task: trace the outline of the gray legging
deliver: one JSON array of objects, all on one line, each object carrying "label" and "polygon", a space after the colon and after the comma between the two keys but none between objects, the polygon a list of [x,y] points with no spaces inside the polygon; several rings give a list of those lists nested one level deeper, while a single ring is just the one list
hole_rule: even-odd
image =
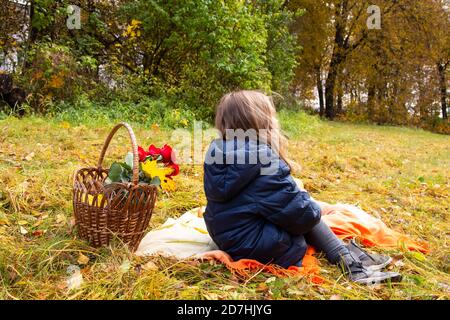
[{"label": "gray legging", "polygon": [[342,261],[347,265],[353,260],[354,260],[345,244],[338,238],[336,236],[326,224],[322,220],[308,232],[304,234],[305,239],[308,244],[312,246],[316,249],[325,253],[327,258],[330,263],[337,264]]}]

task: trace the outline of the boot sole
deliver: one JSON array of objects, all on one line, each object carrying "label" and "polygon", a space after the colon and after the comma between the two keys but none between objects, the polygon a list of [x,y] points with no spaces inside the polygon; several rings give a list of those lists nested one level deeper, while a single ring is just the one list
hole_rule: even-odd
[{"label": "boot sole", "polygon": [[393,260],[390,256],[389,259],[385,262],[381,264],[377,265],[375,265],[365,266],[365,268],[371,271],[379,271],[386,267],[387,266],[392,263]]},{"label": "boot sole", "polygon": [[389,282],[393,283],[396,282],[400,282],[402,281],[402,277],[400,274],[396,274],[394,275],[388,276],[372,277],[364,279],[354,280],[354,282],[361,284],[369,285],[373,285],[381,283]]}]

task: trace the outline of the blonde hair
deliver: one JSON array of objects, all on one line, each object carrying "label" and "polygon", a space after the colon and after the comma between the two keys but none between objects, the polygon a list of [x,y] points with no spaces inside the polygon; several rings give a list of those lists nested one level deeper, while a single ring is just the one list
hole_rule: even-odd
[{"label": "blonde hair", "polygon": [[[253,90],[242,90],[229,93],[223,96],[218,105],[216,111],[215,126],[226,140],[226,130],[232,129],[234,130],[241,129],[245,131],[252,129],[256,131],[259,140],[267,143],[291,168],[291,162],[286,155],[286,138],[281,134],[278,120],[276,116],[276,110],[272,98],[259,91]],[[265,135],[259,136],[260,130],[265,130]]]}]

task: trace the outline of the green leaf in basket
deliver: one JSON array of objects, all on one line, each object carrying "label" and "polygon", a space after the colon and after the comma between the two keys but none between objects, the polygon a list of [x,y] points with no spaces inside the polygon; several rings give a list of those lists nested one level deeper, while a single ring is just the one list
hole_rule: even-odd
[{"label": "green leaf in basket", "polygon": [[132,172],[125,163],[120,163],[122,166],[124,170],[122,172],[121,177],[121,181],[122,183],[126,183],[131,181]]},{"label": "green leaf in basket", "polygon": [[119,163],[125,170],[126,172],[130,173],[132,172],[132,168],[127,165],[127,164],[123,162],[124,163]]},{"label": "green leaf in basket", "polygon": [[133,163],[134,157],[132,152],[128,152],[125,158],[125,162],[126,164],[130,169],[130,171],[133,167]]},{"label": "green leaf in basket", "polygon": [[140,170],[138,175],[139,179],[139,182],[148,183],[147,179],[143,172]]},{"label": "green leaf in basket", "polygon": [[111,182],[121,182],[122,173],[124,170],[124,169],[119,163],[115,162],[111,165],[111,166],[109,170],[108,177],[109,178]]},{"label": "green leaf in basket", "polygon": [[111,182],[117,182],[126,183],[131,181],[132,175],[132,169],[124,162],[114,162],[111,167],[109,171],[108,178],[109,178]]},{"label": "green leaf in basket", "polygon": [[154,185],[159,186],[161,185],[161,181],[159,177],[158,176],[154,177],[151,181],[150,184]]}]

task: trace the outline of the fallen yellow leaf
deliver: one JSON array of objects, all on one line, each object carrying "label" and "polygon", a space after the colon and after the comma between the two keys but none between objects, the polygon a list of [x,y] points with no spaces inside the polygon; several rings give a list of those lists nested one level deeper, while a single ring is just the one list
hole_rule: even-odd
[{"label": "fallen yellow leaf", "polygon": [[28,232],[28,230],[21,226],[20,227],[20,232],[22,235],[26,235]]},{"label": "fallen yellow leaf", "polygon": [[157,271],[158,269],[158,268],[154,262],[150,261],[146,263],[142,266],[142,270],[143,269],[147,271]]},{"label": "fallen yellow leaf", "polygon": [[37,227],[41,225],[44,221],[42,220],[38,220],[37,222],[33,224],[33,227]]},{"label": "fallen yellow leaf", "polygon": [[35,154],[36,153],[32,152],[26,156],[25,157],[24,159],[27,161],[31,161],[35,155]]},{"label": "fallen yellow leaf", "polygon": [[85,256],[84,254],[80,253],[78,258],[77,261],[78,263],[82,265],[86,265],[89,261],[89,257]]},{"label": "fallen yellow leaf", "polygon": [[65,224],[67,221],[67,217],[63,214],[58,214],[56,217],[56,223],[59,224]]}]

